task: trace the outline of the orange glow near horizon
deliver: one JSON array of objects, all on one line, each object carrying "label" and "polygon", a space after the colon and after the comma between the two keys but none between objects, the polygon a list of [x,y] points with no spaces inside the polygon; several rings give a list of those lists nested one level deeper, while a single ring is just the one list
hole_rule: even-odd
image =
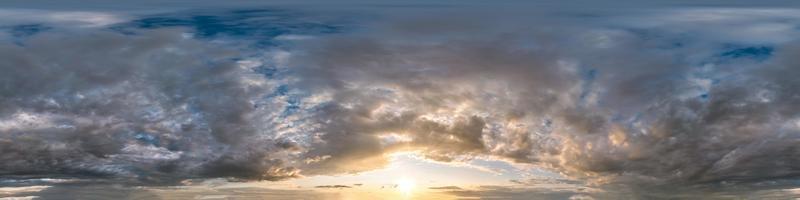
[{"label": "orange glow near horizon", "polygon": [[277,182],[261,182],[259,186],[274,189],[307,190],[322,193],[335,199],[395,199],[399,200],[408,199],[459,199],[452,193],[458,190],[470,190],[479,189],[485,185],[504,185],[509,186],[514,184],[510,180],[520,178],[520,174],[507,166],[492,165],[491,161],[485,161],[479,165],[472,163],[444,163],[432,161],[422,158],[413,152],[399,152],[391,155],[391,163],[384,168],[352,174],[313,176]]},{"label": "orange glow near horizon", "polygon": [[[481,198],[475,193],[492,188],[484,186],[499,186],[519,189],[524,186],[509,181],[522,176],[519,172],[508,169],[498,164],[492,164],[489,160],[482,163],[463,163],[459,164],[435,162],[420,157],[412,152],[392,154],[390,164],[380,169],[353,174],[312,176],[276,182],[267,181],[259,182],[228,182],[223,179],[215,179],[179,188],[156,188],[147,190],[152,194],[164,199],[201,198],[213,199],[217,198],[234,197],[265,199],[288,199],[285,197],[296,197],[300,199],[311,199],[386,200],[432,200],[469,199]],[[540,177],[550,176],[547,174],[534,174]]]}]

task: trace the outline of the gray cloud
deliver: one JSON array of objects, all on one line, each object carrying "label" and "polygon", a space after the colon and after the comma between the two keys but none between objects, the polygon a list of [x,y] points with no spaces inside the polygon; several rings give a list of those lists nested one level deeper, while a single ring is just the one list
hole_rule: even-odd
[{"label": "gray cloud", "polygon": [[462,188],[455,186],[442,186],[438,187],[430,187],[427,189],[440,190],[458,190],[462,189]]},{"label": "gray cloud", "polygon": [[0,173],[5,175],[24,174],[63,174],[94,175],[135,178],[145,181],[158,181],[196,177],[231,177],[274,180],[297,176],[296,170],[282,166],[282,155],[287,151],[275,137],[262,136],[258,126],[265,125],[254,121],[273,111],[267,106],[259,108],[254,104],[269,91],[262,76],[232,61],[234,51],[217,48],[183,37],[180,30],[142,32],[132,36],[100,31],[61,35],[57,33],[36,35],[27,40],[23,46],[4,44],[0,49],[4,62],[0,67],[5,72],[0,77],[0,93],[3,97],[0,101],[0,139],[3,162],[0,166]]},{"label": "gray cloud", "polygon": [[322,185],[318,186],[315,186],[315,188],[324,188],[335,189],[352,188],[351,186],[345,185]]},{"label": "gray cloud", "polygon": [[[343,172],[365,170],[385,165],[384,155],[389,152],[412,150],[434,160],[451,161],[474,155],[484,155],[545,167],[593,184],[698,185],[723,183],[730,184],[747,184],[797,176],[796,141],[798,135],[795,92],[797,88],[794,54],[796,45],[792,42],[761,41],[776,53],[765,60],[729,55],[747,50],[728,49],[731,43],[746,46],[758,41],[737,39],[742,35],[711,39],[692,23],[683,24],[658,17],[656,12],[654,19],[670,21],[669,29],[686,29],[679,34],[661,27],[649,27],[645,33],[636,25],[626,27],[598,24],[587,27],[567,19],[558,24],[538,22],[527,27],[511,28],[488,25],[485,29],[502,28],[491,32],[440,37],[441,30],[431,31],[424,20],[419,28],[404,20],[399,26],[406,31],[420,30],[413,39],[380,31],[316,40],[296,56],[293,69],[302,89],[325,95],[331,100],[316,115],[321,140],[305,156],[325,159],[305,168],[312,173],[333,169]],[[730,9],[712,13],[710,24],[723,30],[734,29],[725,23],[736,18],[731,13],[774,13],[745,23],[754,26],[769,24],[773,20],[787,17],[782,10],[766,10]],[[792,35],[764,30],[760,33],[745,33],[752,37],[775,34],[788,38]],[[367,161],[375,166],[365,165],[359,161]],[[663,34],[654,37],[650,32]],[[754,50],[751,54],[765,54]]]},{"label": "gray cloud", "polygon": [[89,200],[116,199],[280,199],[284,200],[309,198],[314,199],[341,199],[337,194],[329,194],[308,190],[289,190],[249,187],[243,187],[225,188],[196,186],[179,188],[163,186],[135,187],[131,187],[123,185],[75,184],[69,184],[67,185],[62,185],[34,188],[23,190],[17,190],[8,194],[4,194],[0,193],[0,198],[21,199],[31,199],[26,197],[30,197],[33,199],[85,199]]},{"label": "gray cloud", "polygon": [[595,199],[594,197],[576,192],[568,191],[557,191],[546,189],[513,188],[512,187],[494,186],[481,186],[480,188],[468,190],[467,189],[453,190],[447,191],[446,193],[453,195],[461,199],[536,199],[568,199],[572,200],[587,199]]},{"label": "gray cloud", "polygon": [[[35,34],[20,44],[0,44],[0,72],[0,87],[0,160],[0,175],[52,175],[101,176],[152,182],[172,182],[188,178],[228,177],[252,180],[280,180],[307,175],[354,173],[385,167],[389,162],[388,154],[410,150],[437,161],[457,162],[480,156],[549,169],[565,175],[565,180],[517,180],[518,184],[559,184],[602,188],[611,199],[620,190],[638,198],[665,197],[674,191],[708,194],[726,188],[782,190],[796,184],[787,180],[799,175],[797,143],[800,132],[798,64],[796,35],[793,10],[779,9],[666,9],[645,13],[630,11],[619,14],[588,10],[541,14],[552,18],[521,17],[475,11],[468,14],[492,20],[390,18],[372,30],[297,41],[290,49],[275,49],[251,59],[238,57],[253,49],[229,48],[184,36],[182,30],[146,31],[127,35],[95,30]],[[538,198],[530,188],[491,187],[480,190],[457,190],[452,193],[466,197]],[[277,65],[282,76],[268,78],[253,68],[265,63]],[[582,198],[590,192],[570,191],[543,194],[550,198]],[[700,15],[710,20],[699,22],[674,17]],[[742,20],[737,13],[750,13]],[[595,15],[586,20],[585,11]],[[748,31],[734,32],[742,26]]]}]

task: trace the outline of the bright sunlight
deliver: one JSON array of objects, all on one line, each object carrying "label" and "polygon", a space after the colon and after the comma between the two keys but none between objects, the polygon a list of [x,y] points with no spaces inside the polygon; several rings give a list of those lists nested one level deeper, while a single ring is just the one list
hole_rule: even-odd
[{"label": "bright sunlight", "polygon": [[399,179],[396,183],[396,187],[402,194],[406,195],[410,195],[414,189],[416,185],[414,181],[411,179],[405,178],[401,178],[403,179]]}]

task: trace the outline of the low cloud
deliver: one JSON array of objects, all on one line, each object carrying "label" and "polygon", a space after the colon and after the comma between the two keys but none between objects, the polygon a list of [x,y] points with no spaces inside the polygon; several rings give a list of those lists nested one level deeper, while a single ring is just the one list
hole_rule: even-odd
[{"label": "low cloud", "polygon": [[315,188],[322,188],[335,189],[352,188],[351,186],[345,185],[322,185],[318,186],[315,186]]},{"label": "low cloud", "polygon": [[0,198],[21,199],[84,199],[91,200],[114,199],[208,199],[276,199],[285,200],[311,198],[314,199],[341,199],[337,194],[327,194],[310,190],[293,190],[247,187],[221,188],[197,187],[183,187],[179,188],[171,187],[154,186],[144,187],[128,187],[117,185],[104,185],[92,184],[90,185],[61,185],[49,187],[36,191],[19,192],[15,194],[7,196],[0,194]]},{"label": "low cloud", "polygon": [[449,190],[444,193],[450,194],[458,198],[469,199],[475,198],[480,199],[532,199],[568,199],[572,200],[585,199],[596,199],[594,197],[574,191],[562,191],[543,189],[519,188],[499,186],[482,186],[475,189],[471,189]]},{"label": "low cloud", "polygon": [[462,188],[455,186],[442,186],[440,187],[430,187],[427,189],[440,190],[461,190]]}]

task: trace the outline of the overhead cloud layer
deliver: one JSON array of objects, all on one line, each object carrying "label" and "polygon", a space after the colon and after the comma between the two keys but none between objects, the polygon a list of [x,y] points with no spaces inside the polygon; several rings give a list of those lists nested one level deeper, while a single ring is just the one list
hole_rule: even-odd
[{"label": "overhead cloud layer", "polygon": [[[784,41],[743,40],[741,35],[710,39],[704,35],[743,26],[726,24],[736,20],[735,13],[772,13],[745,25],[754,27],[795,16],[785,16],[786,10],[712,10],[680,11],[686,15],[710,13],[707,20],[718,29],[709,30],[682,23],[642,30],[635,22],[628,27],[614,28],[577,24],[533,24],[508,30],[463,32],[457,27],[430,34],[426,28],[404,26],[396,27],[417,35],[413,38],[388,34],[333,37],[314,44],[295,60],[302,89],[317,94],[327,94],[330,100],[317,116],[323,120],[321,148],[308,152],[315,156],[331,156],[318,165],[346,169],[355,161],[347,156],[379,158],[388,151],[413,150],[433,159],[447,161],[473,156],[484,155],[548,167],[573,177],[599,183],[627,182],[661,184],[698,184],[728,182],[756,182],[797,175],[795,146],[797,142],[796,86],[794,64],[795,43]],[[652,24],[673,23],[671,18],[660,18],[661,12],[649,16]],[[762,32],[746,36],[757,37],[774,34],[790,37],[774,29],[758,29]],[[663,15],[673,17],[675,11],[668,11]],[[453,34],[445,39],[435,36]],[[790,23],[773,26],[796,26]]]},{"label": "overhead cloud layer", "polygon": [[178,31],[156,31],[129,36],[113,33],[78,33],[68,36],[43,34],[27,40],[25,46],[5,45],[1,51],[5,61],[1,68],[5,72],[2,78],[2,131],[3,173],[9,175],[51,173],[87,175],[107,175],[134,178],[176,177],[183,178],[202,174],[210,176],[253,176],[266,179],[278,179],[297,175],[294,169],[280,167],[280,156],[271,154],[281,152],[274,138],[260,136],[258,126],[264,123],[254,121],[270,115],[259,111],[252,99],[270,92],[261,76],[230,60],[230,52],[183,38]]},{"label": "overhead cloud layer", "polygon": [[[274,25],[274,10],[227,11],[224,16],[151,16],[102,28],[92,26],[64,29],[39,24],[34,31],[9,35],[0,46],[0,95],[0,175],[102,177],[146,183],[175,183],[185,179],[222,177],[249,180],[281,180],[294,177],[361,172],[386,167],[391,153],[411,151],[434,161],[459,162],[477,158],[502,160],[563,173],[566,184],[586,184],[604,189],[637,190],[664,190],[679,187],[711,189],[722,187],[769,188],[795,185],[791,179],[800,174],[800,133],[798,64],[797,9],[678,8],[610,14],[601,10],[575,10],[515,16],[482,11],[427,14],[425,9],[409,9],[423,18],[391,14],[346,31],[326,18],[303,18],[302,23]],[[517,197],[516,189],[489,188],[495,192]],[[475,197],[474,192],[454,187],[452,193]],[[562,192],[553,196],[570,196],[575,192]]]}]

